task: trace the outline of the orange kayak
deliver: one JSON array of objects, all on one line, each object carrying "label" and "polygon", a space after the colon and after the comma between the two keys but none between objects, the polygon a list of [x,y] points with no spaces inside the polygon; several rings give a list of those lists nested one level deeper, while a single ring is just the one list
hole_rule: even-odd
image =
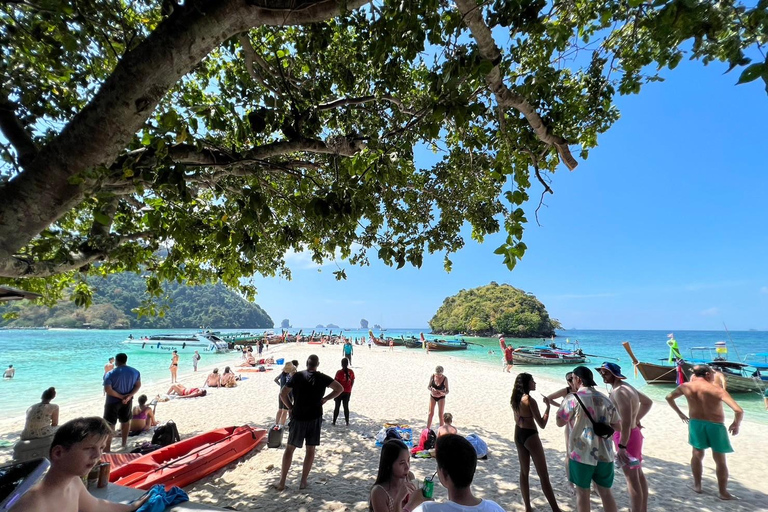
[{"label": "orange kayak", "polygon": [[138,489],[147,490],[158,484],[163,484],[168,491],[172,486],[184,487],[195,482],[247,454],[265,439],[267,431],[246,425],[238,427],[227,427],[211,431],[167,446],[128,462],[110,473],[110,482]]}]

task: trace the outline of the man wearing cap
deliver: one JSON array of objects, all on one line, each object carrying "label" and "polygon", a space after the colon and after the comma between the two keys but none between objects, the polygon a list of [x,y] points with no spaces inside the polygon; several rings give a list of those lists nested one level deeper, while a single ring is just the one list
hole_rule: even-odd
[{"label": "man wearing cap", "polygon": [[[322,407],[327,401],[332,400],[343,392],[343,385],[331,377],[317,371],[319,364],[319,359],[317,355],[310,355],[306,362],[307,370],[295,373],[282,389],[280,395],[281,400],[287,407],[291,417],[289,425],[289,436],[286,448],[283,456],[280,481],[276,486],[277,490],[284,490],[287,474],[291,464],[294,451],[306,442],[306,451],[300,484],[300,489],[306,488],[308,484],[307,478],[314,460],[316,448],[320,443],[320,439],[323,411]],[[331,392],[325,395],[326,391],[330,386]],[[293,399],[288,395],[293,391]]]},{"label": "man wearing cap", "polygon": [[614,448],[612,439],[600,437],[595,434],[592,422],[584,411],[587,407],[594,421],[608,424],[615,430],[620,429],[620,416],[612,401],[594,388],[596,384],[591,370],[583,365],[573,369],[572,386],[577,391],[566,396],[556,415],[556,422],[559,427],[570,425],[571,429],[568,445],[569,481],[576,486],[577,512],[590,512],[590,483],[594,481],[602,501],[604,512],[617,512],[617,506],[611,492],[614,476]]},{"label": "man wearing cap", "polygon": [[624,473],[631,502],[631,512],[646,512],[648,503],[648,485],[641,466],[643,437],[641,429],[640,421],[648,412],[653,404],[652,400],[625,382],[626,377],[622,375],[620,366],[614,363],[605,362],[602,366],[596,369],[606,383],[612,386],[610,397],[621,417],[621,428],[614,433],[613,440],[617,447],[617,457]]},{"label": "man wearing cap", "polygon": [[[707,365],[695,365],[690,381],[679,386],[665,398],[668,403],[689,427],[689,443],[692,447],[691,465],[694,483],[693,490],[698,493],[702,493],[702,462],[707,448],[711,448],[716,470],[720,499],[729,500],[734,498],[727,490],[728,472],[726,461],[726,453],[733,452],[728,436],[728,431],[734,436],[738,434],[744,411],[735,401],[728,392],[714,384],[714,371]],[[733,421],[726,431],[724,423],[725,417],[722,405],[723,401],[735,412]],[[681,411],[674,400],[684,395],[688,403],[688,417]]]}]

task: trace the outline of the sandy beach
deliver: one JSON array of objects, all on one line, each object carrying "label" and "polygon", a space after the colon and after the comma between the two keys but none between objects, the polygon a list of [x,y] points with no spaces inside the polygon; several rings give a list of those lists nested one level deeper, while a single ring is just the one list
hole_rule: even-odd
[{"label": "sandy beach", "polygon": [[[376,475],[379,453],[373,438],[384,422],[409,423],[416,434],[425,426],[428,407],[427,385],[436,364],[443,365],[451,388],[446,400],[446,411],[452,413],[460,434],[476,433],[489,444],[489,460],[479,461],[473,487],[479,496],[497,501],[507,511],[524,511],[518,485],[519,467],[513,440],[513,422],[509,399],[517,368],[512,374],[501,372],[501,366],[459,360],[445,354],[398,348],[393,353],[384,348],[355,347],[352,367],[357,377],[350,402],[351,426],[331,426],[333,403],[326,404],[322,440],[306,490],[298,490],[303,450],[297,450],[288,478],[288,489],[280,493],[271,486],[277,481],[283,450],[263,448],[187,488],[192,500],[240,510],[280,511],[367,510],[368,493]],[[756,423],[746,416],[739,435],[731,439],[736,452],[728,456],[731,479],[729,489],[739,500],[725,503],[718,499],[713,460],[709,454],[705,460],[703,495],[689,489],[692,480],[689,465],[691,451],[687,441],[687,428],[666,404],[657,402],[645,420],[645,470],[650,490],[649,511],[749,511],[768,510],[768,449],[768,425]],[[248,423],[267,429],[275,420],[279,388],[273,381],[280,368],[264,373],[246,373],[248,379],[233,389],[212,389],[207,397],[158,403],[157,419],[175,421],[183,438],[219,427]],[[575,511],[575,502],[564,473],[565,449],[564,432],[554,424],[554,418],[541,433],[555,493],[563,510]],[[273,346],[268,355],[300,360],[302,370],[307,357],[314,352],[320,357],[320,371],[332,375],[340,368],[341,346],[288,345]],[[61,408],[61,423],[81,415],[102,415],[103,397]],[[0,421],[0,439],[16,442],[23,425],[23,417]],[[434,473],[436,465],[434,459],[412,459],[412,470],[419,480]],[[624,476],[618,471],[613,490],[621,511],[629,508]],[[533,504],[537,510],[549,510],[532,467],[531,491]],[[180,372],[179,381],[186,386],[201,386],[209,366],[196,373]],[[535,396],[543,408],[539,393],[549,394],[565,384],[537,376],[538,390]],[[167,382],[141,389],[150,397],[167,390]],[[437,483],[434,494],[437,500],[448,499],[445,490]],[[10,461],[11,449],[0,449],[0,462]],[[138,440],[147,440],[152,434],[129,438],[129,446]],[[593,494],[593,509],[601,510],[599,499]],[[535,366],[524,369],[536,376]],[[233,365],[239,363],[239,356],[233,355]],[[732,418],[726,406],[727,423]]]}]

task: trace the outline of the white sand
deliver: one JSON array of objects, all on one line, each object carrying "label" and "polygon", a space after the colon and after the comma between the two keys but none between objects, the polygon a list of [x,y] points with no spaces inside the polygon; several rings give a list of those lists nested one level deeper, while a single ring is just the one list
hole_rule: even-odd
[{"label": "white sand", "polygon": [[[453,358],[448,355],[400,348],[391,353],[385,348],[356,347],[352,365],[357,377],[350,404],[352,426],[331,426],[332,404],[326,404],[322,442],[305,491],[298,489],[304,450],[296,450],[286,492],[278,492],[270,486],[278,480],[283,450],[263,448],[187,488],[191,499],[223,507],[264,511],[367,510],[368,493],[377,472],[379,453],[372,438],[384,422],[410,423],[416,435],[425,426],[428,403],[427,385],[435,365],[444,365],[450,388],[445,410],[454,414],[454,424],[462,434],[476,433],[489,444],[490,459],[479,462],[473,487],[479,496],[497,501],[506,511],[524,510],[518,484],[519,466],[513,439],[514,426],[509,401],[515,375],[502,372],[500,367]],[[665,403],[656,403],[645,421],[645,472],[650,485],[650,511],[768,511],[768,425],[751,422],[747,416],[739,435],[731,440],[736,451],[728,457],[731,479],[729,490],[741,500],[727,503],[719,500],[711,455],[705,459],[704,493],[699,495],[690,490],[690,448],[687,442],[687,428]],[[250,378],[235,389],[213,389],[207,397],[159,403],[157,410],[159,421],[174,419],[183,438],[222,426],[250,423],[266,428],[274,422],[279,388],[273,381],[278,371],[245,374]],[[575,511],[575,502],[564,475],[564,433],[554,425],[554,417],[541,434],[556,495],[563,510]],[[320,371],[334,376],[343,353],[340,346],[322,347],[292,344],[271,347],[270,354],[304,362],[312,352],[320,356]],[[99,396],[92,401],[62,408],[61,422],[80,415],[100,415],[103,401]],[[0,439],[16,440],[24,424],[19,418],[0,422]],[[412,470],[419,479],[432,475],[436,467],[434,459],[412,459]],[[623,474],[617,473],[613,491],[621,510],[628,510],[628,498]],[[536,510],[549,510],[532,467],[531,494]],[[200,386],[206,373],[202,370],[195,375],[182,373],[179,380],[187,386]],[[537,376],[538,392],[547,394],[564,385]],[[448,499],[445,490],[437,483],[434,496],[439,500]],[[166,384],[142,391],[151,396],[168,388]],[[0,450],[0,462],[10,458],[10,449]],[[599,499],[593,495],[593,510],[601,510]],[[146,440],[149,435],[129,439],[129,445],[137,439]],[[535,366],[526,368],[535,375]]]}]

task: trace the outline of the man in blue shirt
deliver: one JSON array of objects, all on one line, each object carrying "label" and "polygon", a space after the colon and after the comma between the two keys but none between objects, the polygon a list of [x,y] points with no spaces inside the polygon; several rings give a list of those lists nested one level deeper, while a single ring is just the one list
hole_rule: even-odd
[{"label": "man in blue shirt", "polygon": [[[127,354],[120,353],[115,356],[115,368],[105,375],[103,383],[106,395],[106,400],[103,418],[114,427],[119,419],[121,425],[122,448],[126,447],[132,413],[132,399],[141,387],[140,375],[139,371],[127,365]],[[104,452],[110,452],[112,439],[110,435]]]}]

